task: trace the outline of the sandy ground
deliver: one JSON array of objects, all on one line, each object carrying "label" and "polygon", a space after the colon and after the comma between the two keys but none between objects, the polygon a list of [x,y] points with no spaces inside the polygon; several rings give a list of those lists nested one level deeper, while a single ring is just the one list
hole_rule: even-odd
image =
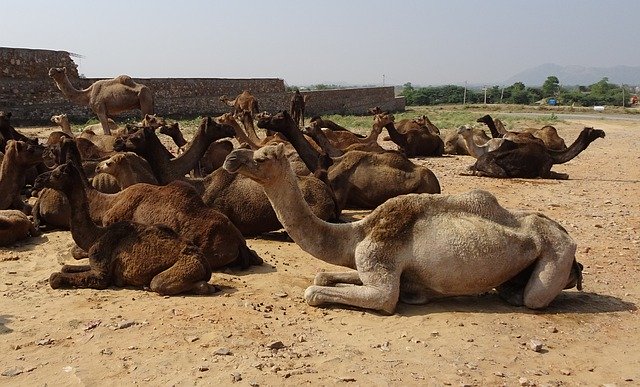
[{"label": "sandy ground", "polygon": [[[458,175],[473,159],[467,155],[420,160],[436,172],[445,193],[456,193],[478,188],[490,190],[506,208],[540,210],[565,226],[578,244],[577,259],[584,264],[584,291],[567,290],[544,312],[508,306],[494,294],[442,300],[422,306],[399,305],[394,316],[343,307],[319,308],[306,305],[301,297],[317,271],[337,269],[315,259],[278,235],[270,239],[251,239],[247,243],[265,259],[264,266],[247,271],[215,272],[211,281],[223,290],[212,296],[163,297],[153,293],[134,289],[82,290],[52,290],[47,283],[50,274],[72,260],[67,252],[72,242],[69,232],[52,232],[0,250],[0,385],[232,385],[335,385],[609,385],[628,386],[640,384],[640,322],[637,307],[639,301],[640,186],[640,124],[634,121],[571,120],[556,125],[569,144],[586,124],[606,130],[606,139],[599,139],[573,161],[553,169],[571,175],[568,181],[478,178]],[[531,349],[532,339],[543,343],[540,351]]]}]

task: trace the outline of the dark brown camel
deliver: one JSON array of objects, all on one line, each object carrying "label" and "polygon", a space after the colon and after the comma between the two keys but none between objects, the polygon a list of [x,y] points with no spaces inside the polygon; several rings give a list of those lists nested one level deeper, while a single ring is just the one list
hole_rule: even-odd
[{"label": "dark brown camel", "polygon": [[194,168],[207,150],[211,143],[219,139],[233,136],[234,132],[230,127],[216,123],[211,117],[206,117],[202,121],[198,130],[183,154],[173,159],[170,158],[170,154],[160,141],[152,128],[143,128],[130,135],[119,137],[114,146],[116,150],[134,152],[146,159],[150,164],[159,183],[166,184],[175,180],[184,180],[186,174]]},{"label": "dark brown camel", "polygon": [[291,99],[290,110],[292,117],[296,123],[299,127],[304,126],[304,115],[307,99],[308,101],[308,95],[302,95],[297,88],[294,94]]},{"label": "dark brown camel", "polygon": [[9,209],[18,209],[30,215],[31,210],[30,206],[22,201],[21,196],[21,191],[25,184],[26,175],[28,170],[35,165],[42,164],[43,159],[44,147],[40,145],[36,145],[17,140],[9,139],[7,143],[0,167],[0,210]]},{"label": "dark brown camel", "polygon": [[568,179],[568,174],[551,172],[552,165],[564,163],[574,158],[592,142],[598,138],[605,138],[605,132],[601,130],[585,127],[573,144],[563,151],[548,150],[545,146],[535,142],[522,143],[520,144],[505,140],[502,146],[494,151],[489,152],[478,158],[471,169],[475,175],[503,178],[538,178]]},{"label": "dark brown camel", "polygon": [[[164,186],[144,184],[135,184],[116,194],[104,194],[85,184],[85,190],[88,198],[91,217],[97,224],[107,225],[124,220],[148,224],[164,224],[175,230],[184,238],[192,242],[200,248],[209,262],[210,268],[215,269],[232,264],[243,268],[262,263],[261,259],[247,247],[245,239],[225,215],[205,205],[201,198],[191,185],[178,181]],[[62,145],[63,156],[77,167],[80,161],[77,149],[72,141],[65,140]]]},{"label": "dark brown camel", "polygon": [[332,131],[338,132],[343,131],[351,133],[356,136],[362,138],[367,137],[358,133],[354,133],[330,120],[323,119],[319,116],[315,116],[310,119],[310,122],[314,122],[321,128],[326,128]]},{"label": "dark brown camel", "polygon": [[54,273],[50,276],[49,283],[52,288],[85,288],[104,289],[110,286],[125,287],[123,286],[148,287],[153,291],[165,295],[173,295],[185,292],[204,294],[211,293],[215,288],[208,284],[211,274],[211,268],[207,259],[196,246],[183,239],[173,230],[166,226],[142,224],[129,221],[121,221],[105,227],[98,226],[91,220],[84,182],[80,173],[70,162],[42,175],[37,180],[37,185],[58,190],[66,195],[71,204],[71,234],[78,246],[88,253],[89,265],[65,265],[60,272]]}]

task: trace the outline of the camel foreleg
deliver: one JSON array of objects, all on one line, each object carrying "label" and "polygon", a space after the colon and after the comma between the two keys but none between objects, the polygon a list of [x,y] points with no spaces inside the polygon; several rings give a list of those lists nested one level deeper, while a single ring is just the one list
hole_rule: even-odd
[{"label": "camel foreleg", "polygon": [[359,275],[357,271],[350,271],[348,272],[321,272],[317,273],[314,279],[314,285],[325,286],[331,286],[342,283],[342,284],[363,285]]}]

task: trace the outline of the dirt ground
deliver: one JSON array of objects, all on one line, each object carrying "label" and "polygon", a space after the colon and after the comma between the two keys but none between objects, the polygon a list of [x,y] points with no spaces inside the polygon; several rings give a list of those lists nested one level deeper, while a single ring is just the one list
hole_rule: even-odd
[{"label": "dirt ground", "polygon": [[640,148],[640,122],[585,118],[557,123],[560,135],[570,144],[585,124],[606,130],[606,139],[599,139],[575,159],[553,170],[570,174],[568,181],[519,179],[503,180],[458,175],[474,160],[468,155],[418,160],[434,170],[446,195],[481,188],[494,193],[505,208],[539,210],[564,225],[578,244],[577,260],[584,264],[584,291],[566,290],[543,312],[508,306],[494,294],[440,300],[423,306],[399,305],[395,315],[385,316],[372,312],[341,307],[319,308],[308,306],[301,297],[317,271],[337,269],[315,259],[277,234],[271,239],[250,239],[248,243],[266,262],[253,270],[215,273],[211,281],[222,289],[216,295],[165,297],[149,292],[131,289],[85,290],[52,290],[47,283],[50,274],[72,260],[68,252],[72,242],[69,232],[51,232],[0,250],[0,385],[211,385],[215,384],[260,385],[502,385],[607,385],[628,386],[640,384],[640,322],[637,305],[640,301],[640,156],[634,152]]}]

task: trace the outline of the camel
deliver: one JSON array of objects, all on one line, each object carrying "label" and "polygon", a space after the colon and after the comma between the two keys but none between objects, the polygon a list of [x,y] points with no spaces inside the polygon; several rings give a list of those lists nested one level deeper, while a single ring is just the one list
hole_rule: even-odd
[{"label": "camel", "polygon": [[145,287],[162,295],[173,295],[186,292],[201,294],[211,294],[215,288],[208,284],[212,273],[208,261],[196,246],[181,238],[175,231],[164,225],[151,225],[122,221],[103,227],[94,224],[89,214],[89,206],[81,174],[72,164],[68,163],[40,176],[37,181],[38,185],[58,190],[66,195],[71,204],[71,231],[72,237],[78,246],[88,253],[89,265],[65,265],[60,272],[53,273],[49,280],[50,286],[55,289],[68,287],[102,289],[114,285],[118,287],[130,286]]},{"label": "camel", "polygon": [[124,152],[115,155],[106,160],[100,162],[96,167],[96,173],[104,173],[109,174],[115,177],[120,188],[122,189],[138,183],[158,184],[157,180],[153,174],[151,167],[145,159],[132,152]]},{"label": "camel", "polygon": [[458,135],[462,137],[464,141],[468,154],[477,159],[488,152],[494,151],[499,148],[506,139],[502,138],[493,138],[489,140],[482,144],[476,143],[473,128],[466,126],[462,126],[457,131]]},{"label": "camel", "polygon": [[[66,114],[61,114],[59,115],[55,115],[51,117],[51,121],[61,127],[62,132],[72,137],[83,138],[88,140],[97,146],[95,152],[92,148],[91,152],[102,153],[113,152],[113,147],[116,137],[113,135],[97,135],[93,130],[87,129],[90,127],[86,127],[78,136],[74,136],[73,132],[72,132],[69,120]],[[110,127],[110,132],[112,131],[119,134],[124,134],[124,130],[120,130],[114,122]]]},{"label": "camel", "polygon": [[304,126],[304,115],[306,104],[308,100],[309,96],[308,94],[302,95],[297,88],[290,102],[290,111],[293,118],[296,123],[299,127]]},{"label": "camel", "polygon": [[185,179],[185,175],[194,168],[211,143],[222,138],[233,136],[233,130],[227,126],[218,124],[210,117],[206,117],[202,121],[192,141],[183,154],[171,160],[171,155],[161,143],[152,128],[141,128],[137,132],[118,138],[114,146],[117,151],[132,151],[146,159],[152,167],[155,177],[162,186],[174,180]]},{"label": "camel", "polygon": [[154,101],[153,92],[146,86],[135,82],[132,78],[126,75],[121,75],[112,79],[100,80],[95,82],[87,88],[82,90],[75,89],[67,77],[67,69],[63,68],[53,68],[49,69],[49,75],[66,98],[77,104],[89,106],[97,116],[101,124],[104,134],[111,134],[108,121],[109,116],[122,112],[135,109],[141,109],[142,115],[154,113]]},{"label": "camel", "polygon": [[30,138],[20,133],[10,124],[10,119],[13,113],[9,112],[0,111],[0,150],[4,150],[7,144],[8,140],[16,140],[35,145],[38,144],[37,138]]},{"label": "camel", "polygon": [[20,194],[21,190],[25,183],[25,176],[28,169],[43,162],[44,147],[40,145],[35,145],[17,140],[8,140],[0,169],[0,210],[11,209],[18,209],[30,215],[31,210],[30,206],[22,201]]},{"label": "camel", "polygon": [[316,171],[326,168],[328,173],[327,179],[336,197],[338,209],[343,209],[347,206],[370,209],[375,208],[390,198],[407,193],[440,193],[440,185],[432,171],[425,167],[414,164],[403,154],[396,152],[373,153],[354,150],[350,151],[339,157],[332,158],[323,164],[323,158],[308,142],[297,127],[288,113],[284,111],[258,121],[258,127],[267,128],[284,134],[295,148],[309,170]]},{"label": "camel", "polygon": [[[468,127],[468,125],[464,125],[457,130],[450,131],[443,136],[444,146],[444,154],[461,155],[469,155],[469,152],[467,148],[465,139],[459,134],[459,130],[464,127]],[[491,139],[482,129],[469,127],[473,135],[473,141],[479,144],[483,144]]]},{"label": "camel", "polygon": [[563,139],[559,136],[555,127],[547,125],[542,128],[528,128],[521,132],[517,132],[507,131],[506,129],[500,120],[495,120],[489,115],[485,115],[477,120],[477,121],[485,124],[490,129],[493,138],[504,138],[513,142],[519,143],[536,142],[546,146],[548,149],[561,151],[567,148]]},{"label": "camel", "polygon": [[[389,114],[383,113],[374,116],[374,122],[370,133],[366,138],[359,137],[352,133],[347,131],[332,131],[328,129],[321,130],[333,146],[343,151],[354,150],[367,150],[371,149],[378,152],[384,150],[378,145],[377,141],[378,137],[387,124],[393,122],[393,116]],[[313,121],[310,125],[312,133],[320,127],[320,123],[317,121]]]},{"label": "camel", "polygon": [[19,240],[25,239],[29,236],[37,236],[39,233],[27,216],[26,214],[18,210],[0,210],[0,246],[7,246],[12,244]]},{"label": "camel", "polygon": [[240,94],[233,100],[229,100],[226,95],[221,96],[219,100],[229,106],[234,108],[233,112],[234,116],[240,116],[245,109],[255,114],[259,112],[258,101],[249,91],[245,90]]},{"label": "camel", "polygon": [[178,149],[177,154],[182,153],[186,144],[188,143],[184,137],[178,123],[176,122],[171,124],[161,126],[158,131],[162,134],[166,135],[171,137]]},{"label": "camel", "polygon": [[393,122],[393,121],[385,126],[391,139],[408,157],[427,156],[442,156],[444,151],[444,142],[437,134],[433,134],[427,130],[422,129],[409,126],[404,127],[405,133],[401,133],[397,131]]},{"label": "camel", "polygon": [[[86,183],[83,171],[79,169],[89,203],[89,209],[92,220],[98,224],[107,225],[121,221],[130,221],[147,224],[164,224],[175,230],[185,239],[191,241],[200,248],[207,259],[211,268],[216,269],[233,264],[244,268],[262,263],[262,259],[246,245],[246,241],[240,232],[225,215],[205,205],[197,192],[189,184],[177,181],[164,186],[159,186],[141,183],[130,186],[116,194],[105,194],[96,190]],[[61,151],[63,160],[68,160],[78,169],[80,158],[74,141],[64,140]]]},{"label": "camel", "polygon": [[501,147],[494,151],[485,154],[476,160],[475,164],[471,168],[472,174],[479,176],[485,176],[503,178],[537,178],[568,179],[568,175],[564,173],[558,173],[551,171],[553,165],[567,162],[575,157],[598,138],[605,138],[605,132],[601,130],[585,127],[575,141],[565,151],[557,151],[551,150],[536,142],[520,143],[520,144],[505,140]]},{"label": "camel", "polygon": [[[297,152],[289,143],[286,137],[277,132],[274,132],[266,128],[267,136],[263,139],[258,138],[253,124],[253,120],[249,111],[243,111],[243,121],[246,131],[242,129],[232,114],[226,113],[215,119],[220,123],[233,128],[236,134],[236,139],[242,144],[246,144],[252,149],[258,149],[263,146],[267,145],[271,145],[279,143],[286,143],[287,155],[297,175],[308,176],[311,172],[300,158]],[[259,119],[263,121],[271,116],[265,113],[261,113]]]},{"label": "camel", "polygon": [[333,121],[321,118],[321,116],[313,116],[310,120],[310,124],[315,122],[318,127],[322,128],[326,128],[332,131],[337,132],[348,132],[358,137],[363,138],[366,136],[356,133],[354,133],[347,129],[337,124]]},{"label": "camel", "polygon": [[351,150],[357,150],[381,153],[386,151],[377,142],[378,137],[387,124],[393,121],[393,116],[385,113],[374,116],[374,122],[370,134],[364,138],[357,137],[350,132],[335,132],[328,130],[321,130],[317,121],[312,122],[306,130],[316,143],[323,141],[325,137],[328,141],[324,146],[330,148],[337,148],[339,151],[333,150],[329,153],[331,157],[337,157]]},{"label": "camel", "polygon": [[[404,195],[387,201],[362,220],[344,224],[331,224],[318,219],[309,210],[292,180],[296,178],[283,154],[283,146],[277,145],[256,150],[236,149],[228,157],[223,167],[230,172],[244,174],[262,185],[279,218],[292,239],[305,251],[320,260],[356,270],[348,272],[321,272],[316,275],[313,286],[307,288],[303,296],[309,305],[339,304],[376,310],[388,314],[393,314],[399,301],[412,304],[422,304],[436,298],[479,294],[495,289],[511,303],[537,309],[547,307],[563,289],[581,285],[581,269],[575,258],[576,244],[563,227],[539,212],[509,211],[500,206],[492,193],[478,190],[456,195]],[[514,289],[511,279],[532,267],[527,284]]]}]

